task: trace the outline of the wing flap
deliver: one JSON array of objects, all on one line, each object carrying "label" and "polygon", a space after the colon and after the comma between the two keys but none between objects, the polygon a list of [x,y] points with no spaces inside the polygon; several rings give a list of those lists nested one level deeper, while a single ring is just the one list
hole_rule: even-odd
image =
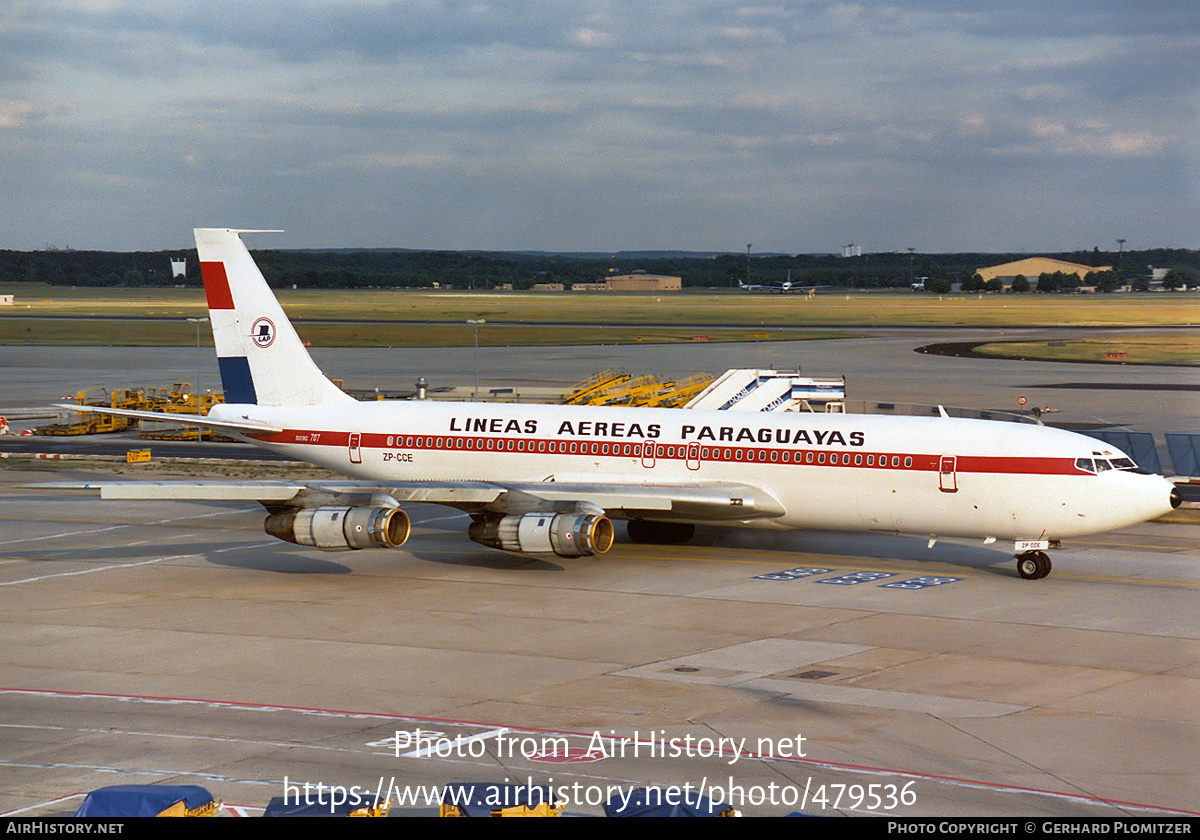
[{"label": "wing flap", "polygon": [[366,481],[205,481],[201,480],[99,481],[31,484],[33,489],[92,491],[105,500],[167,500],[288,502],[294,500],[299,504],[339,499],[353,505],[375,496],[389,496],[399,503],[427,503],[445,505],[469,512],[515,513],[564,508],[582,504],[602,509],[613,518],[642,518],[685,521],[741,521],[782,516],[786,511],[779,501],[760,488],[734,483],[679,485],[648,484],[640,485],[557,483],[504,484],[485,482],[431,482],[385,483]]},{"label": "wing flap", "polygon": [[510,489],[554,503],[578,501],[588,502],[604,509],[609,516],[617,518],[643,518],[688,521],[739,521],[783,516],[786,510],[774,497],[762,490],[748,485],[732,483],[684,485],[654,485],[575,484],[554,482],[537,484],[509,485]]}]

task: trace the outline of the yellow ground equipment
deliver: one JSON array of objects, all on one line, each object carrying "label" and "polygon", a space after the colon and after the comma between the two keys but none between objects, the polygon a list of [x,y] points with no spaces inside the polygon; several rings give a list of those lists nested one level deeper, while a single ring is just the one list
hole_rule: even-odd
[{"label": "yellow ground equipment", "polygon": [[710,374],[698,374],[678,381],[664,383],[661,389],[648,395],[645,399],[637,403],[638,406],[677,408],[681,407],[702,391],[714,380]]},{"label": "yellow ground equipment", "polygon": [[552,787],[546,786],[512,785],[489,783],[470,783],[456,782],[447,784],[443,792],[440,808],[440,817],[561,817],[566,801],[554,800]]},{"label": "yellow ground equipment", "polygon": [[148,389],[142,410],[173,414],[195,414],[206,415],[213,405],[225,402],[223,395],[219,393],[192,394],[192,383],[175,383],[168,389]]},{"label": "yellow ground equipment", "polygon": [[[34,429],[34,434],[62,436],[98,434],[120,432],[136,426],[136,420],[117,416],[96,414],[84,412],[74,416],[66,423],[44,425]],[[106,401],[87,401],[85,392],[79,391],[76,398],[79,405],[89,405],[125,409],[135,409],[143,403],[143,392],[123,389],[111,393]]]},{"label": "yellow ground equipment", "polygon": [[609,369],[598,373],[576,384],[562,399],[562,404],[569,405],[589,405],[598,404],[590,401],[602,391],[614,388],[630,379],[629,374]]},{"label": "yellow ground equipment", "polygon": [[218,801],[204,788],[191,785],[152,785],[122,785],[100,788],[89,793],[74,816],[80,818],[178,817],[213,817],[222,809],[222,803]]},{"label": "yellow ground equipment", "polygon": [[[170,388],[120,389],[90,399],[85,391],[77,392],[76,401],[79,405],[115,408],[170,414],[206,415],[213,406],[225,402],[221,393],[192,394],[192,383],[173,383]],[[65,423],[44,425],[35,429],[34,434],[63,436],[68,435],[89,435],[121,432],[138,427],[138,420],[129,418],[83,412],[73,416]],[[146,439],[171,440],[198,440],[202,431],[192,427],[141,432],[140,436]],[[203,438],[216,439],[211,432],[203,432]]]},{"label": "yellow ground equipment", "polygon": [[563,404],[580,405],[590,405],[668,407],[680,407],[706,388],[714,380],[710,374],[700,374],[677,381],[664,381],[653,375],[635,376],[607,369],[580,382],[563,397]]}]

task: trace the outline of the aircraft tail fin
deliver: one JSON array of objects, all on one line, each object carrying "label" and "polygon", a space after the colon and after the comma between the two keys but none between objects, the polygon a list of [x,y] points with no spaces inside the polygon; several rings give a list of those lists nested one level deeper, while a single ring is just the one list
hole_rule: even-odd
[{"label": "aircraft tail fin", "polygon": [[305,348],[241,239],[241,233],[264,232],[227,229],[196,229],[194,232],[225,398],[227,403],[273,405],[313,405],[353,401],[320,371]]}]

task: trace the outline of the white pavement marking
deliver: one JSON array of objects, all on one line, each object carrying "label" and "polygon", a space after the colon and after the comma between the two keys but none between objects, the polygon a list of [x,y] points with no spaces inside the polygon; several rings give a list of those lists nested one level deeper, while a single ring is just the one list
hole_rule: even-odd
[{"label": "white pavement marking", "polygon": [[256,544],[231,546],[204,552],[197,552],[167,556],[133,563],[115,564],[67,572],[63,572],[5,582],[0,582],[0,586],[13,586],[22,584],[95,573],[116,569],[125,569],[161,563],[173,560],[200,557],[240,550],[245,550],[275,545],[275,540]]},{"label": "white pavement marking", "polygon": [[36,542],[67,537],[80,536],[102,533],[134,527],[145,527],[186,521],[196,519],[202,519],[243,512],[244,508],[236,511],[226,510],[216,512],[142,522],[132,522],[101,528],[58,533],[34,537],[2,541],[0,546],[14,545],[21,543]]},{"label": "white pavement marking", "polygon": [[467,737],[460,736],[452,741],[443,738],[432,740],[428,746],[403,754],[399,757],[408,758],[426,758],[438,752],[439,748],[448,743],[453,753],[461,756],[461,752],[455,752],[462,746],[478,741],[498,737],[508,732],[508,728],[501,728]]}]

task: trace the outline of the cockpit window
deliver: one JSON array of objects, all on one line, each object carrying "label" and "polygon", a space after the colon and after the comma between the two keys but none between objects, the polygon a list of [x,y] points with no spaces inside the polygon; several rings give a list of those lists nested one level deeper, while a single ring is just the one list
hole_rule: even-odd
[{"label": "cockpit window", "polygon": [[1102,452],[1093,451],[1094,460],[1086,458],[1077,458],[1075,464],[1076,468],[1097,473],[1103,472],[1111,469],[1137,471],[1138,467],[1133,460],[1123,455],[1115,456],[1109,451]]}]

